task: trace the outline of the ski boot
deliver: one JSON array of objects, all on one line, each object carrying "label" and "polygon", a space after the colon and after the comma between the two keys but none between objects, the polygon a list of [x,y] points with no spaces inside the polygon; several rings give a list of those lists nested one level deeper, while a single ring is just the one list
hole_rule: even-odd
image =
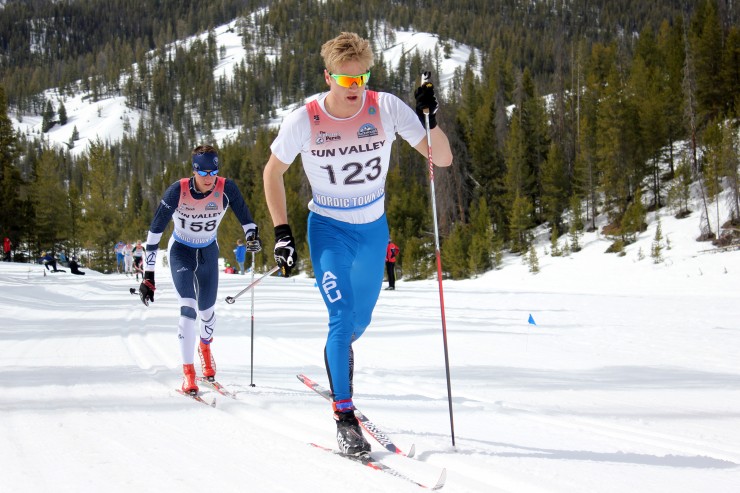
[{"label": "ski boot", "polygon": [[[370,445],[364,437],[361,430],[360,425],[354,413],[354,408],[350,402],[351,409],[341,411],[335,410],[334,415],[337,426],[337,439],[339,451],[343,454],[348,455],[361,455],[365,453],[369,453],[371,449]],[[335,409],[342,401],[334,404]]]},{"label": "ski boot", "polygon": [[211,382],[215,381],[216,365],[215,360],[211,352],[211,345],[213,338],[209,339],[205,339],[201,338],[198,348],[198,352],[200,357],[203,377],[207,380]]},{"label": "ski boot", "polygon": [[182,391],[189,394],[194,395],[198,393],[199,389],[196,383],[195,378],[195,373],[194,364],[184,364],[183,367],[184,376],[183,378]]}]

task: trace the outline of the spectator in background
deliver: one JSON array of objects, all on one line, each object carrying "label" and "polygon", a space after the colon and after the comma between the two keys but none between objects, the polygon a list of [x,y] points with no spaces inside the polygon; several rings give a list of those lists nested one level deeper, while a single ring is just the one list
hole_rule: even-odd
[{"label": "spectator in background", "polygon": [[57,268],[57,262],[55,258],[51,252],[42,252],[42,256],[40,259],[42,264],[46,266],[46,269],[52,272],[67,272]]},{"label": "spectator in background", "polygon": [[239,273],[243,275],[245,272],[245,267],[244,267],[246,256],[246,247],[244,244],[243,240],[239,239],[237,241],[237,246],[234,250],[236,260],[239,266],[240,271]]},{"label": "spectator in background", "polygon": [[389,285],[385,290],[395,290],[395,265],[398,255],[400,251],[399,247],[392,242],[391,238],[389,238],[387,248],[385,261],[386,265],[387,276]]},{"label": "spectator in background", "polygon": [[114,252],[116,256],[117,268],[117,272],[122,274],[124,267],[124,257],[123,250],[126,244],[122,241],[119,241],[114,247]]},{"label": "spectator in background", "polygon": [[133,259],[133,269],[135,273],[137,282],[139,279],[139,274],[141,273],[143,277],[143,262],[144,248],[142,244],[141,240],[137,240],[136,245],[134,246],[132,255]]},{"label": "spectator in background", "polygon": [[9,262],[11,261],[11,250],[12,244],[10,239],[6,236],[4,239],[3,244],[3,260]]},{"label": "spectator in background", "polygon": [[123,249],[124,261],[124,271],[127,276],[133,273],[133,247],[131,243],[127,242]]},{"label": "spectator in background", "polygon": [[59,263],[63,266],[68,266],[68,260],[64,251],[65,250],[61,250],[59,254]]},{"label": "spectator in background", "polygon": [[85,272],[83,272],[79,269],[79,265],[77,262],[77,258],[76,256],[72,256],[71,261],[70,259],[69,265],[72,274],[79,275],[85,275]]},{"label": "spectator in background", "polygon": [[236,272],[234,268],[235,267],[232,267],[230,263],[226,262],[225,267],[224,273],[229,274],[235,274]]}]

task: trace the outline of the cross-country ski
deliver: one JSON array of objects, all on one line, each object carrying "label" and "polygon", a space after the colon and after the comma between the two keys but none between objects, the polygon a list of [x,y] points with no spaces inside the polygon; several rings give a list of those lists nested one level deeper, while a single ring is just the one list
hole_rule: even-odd
[{"label": "cross-country ski", "polygon": [[[363,428],[379,443],[389,451],[393,453],[409,457],[413,457],[415,453],[415,447],[412,443],[408,453],[404,453],[400,448],[396,446],[390,438],[377,426],[364,415],[359,409],[355,409],[354,413]],[[303,374],[298,374],[296,377],[308,387],[326,399],[331,402],[332,400],[331,392],[327,389]]]},{"label": "cross-country ski", "polygon": [[355,455],[344,454],[336,450],[313,443],[309,445],[325,451],[331,452],[335,455],[363,465],[415,484],[425,489],[438,490],[444,486],[447,474],[445,469],[442,470],[438,479],[434,485],[429,485],[418,482],[394,468],[387,465],[375,458],[369,453],[363,453]]},{"label": "cross-country ski", "polygon": [[196,377],[196,381],[200,384],[202,384],[209,387],[220,394],[224,396],[236,399],[236,394],[228,390],[221,384],[215,380],[210,380],[206,378],[200,377]]},{"label": "cross-country ski", "polygon": [[216,400],[215,398],[209,401],[197,394],[186,392],[180,389],[175,389],[179,394],[192,399],[202,404],[206,405],[210,407],[216,407]]}]

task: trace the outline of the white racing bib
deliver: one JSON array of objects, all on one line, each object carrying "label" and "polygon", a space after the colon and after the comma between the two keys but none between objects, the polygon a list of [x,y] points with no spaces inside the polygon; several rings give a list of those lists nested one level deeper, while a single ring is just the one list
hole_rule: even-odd
[{"label": "white racing bib", "polygon": [[309,209],[319,214],[354,223],[370,222],[380,217],[384,211],[385,184],[390,158],[392,140],[386,138],[379,111],[376,91],[367,91],[362,109],[353,117],[346,119],[336,119],[327,114],[316,100],[309,102],[306,107],[311,129],[309,152],[303,154],[303,165],[312,189],[312,199],[309,203]]},{"label": "white racing bib", "polygon": [[215,188],[206,198],[196,199],[190,193],[188,177],[180,180],[181,194],[178,207],[173,214],[174,230],[173,235],[176,241],[195,248],[205,247],[216,239],[218,227],[224,215],[225,209],[223,205],[223,194],[225,179],[217,176]]}]

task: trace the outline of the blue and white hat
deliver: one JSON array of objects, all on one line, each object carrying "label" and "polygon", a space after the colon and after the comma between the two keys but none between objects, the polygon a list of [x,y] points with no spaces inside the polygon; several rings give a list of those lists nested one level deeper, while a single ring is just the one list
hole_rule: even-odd
[{"label": "blue and white hat", "polygon": [[199,153],[192,156],[192,167],[193,171],[213,171],[219,169],[219,160],[218,155],[214,152],[207,152],[203,153]]}]

